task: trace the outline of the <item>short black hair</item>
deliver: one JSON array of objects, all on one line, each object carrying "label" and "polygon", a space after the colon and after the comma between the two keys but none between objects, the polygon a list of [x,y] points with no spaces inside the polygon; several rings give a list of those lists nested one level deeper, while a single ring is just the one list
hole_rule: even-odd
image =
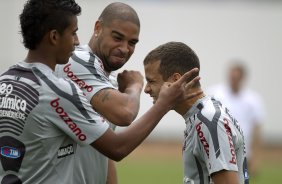
[{"label": "short black hair", "polygon": [[20,18],[21,32],[23,39],[23,43],[26,48],[32,50],[36,49],[37,45],[41,42],[45,34],[50,30],[55,29],[61,34],[63,33],[65,29],[69,26],[70,22],[70,17],[79,15],[81,12],[81,7],[73,0],[28,0],[25,4],[22,12],[19,17]]},{"label": "short black hair", "polygon": [[[165,81],[172,75],[175,73],[178,73],[182,75],[194,68],[198,68],[200,71],[200,64],[199,59],[195,52],[188,46],[185,44],[181,42],[169,42],[159,46],[150,52],[148,54],[145,58],[144,61],[144,65],[155,62],[160,61],[159,73],[160,73]],[[199,75],[198,73],[195,75]],[[194,75],[193,78],[195,77]]]},{"label": "short black hair", "polygon": [[129,21],[135,24],[140,28],[140,21],[136,11],[130,6],[126,4],[119,2],[115,2],[110,4],[104,9],[99,17],[99,20],[106,25],[112,21],[118,19],[118,20]]}]

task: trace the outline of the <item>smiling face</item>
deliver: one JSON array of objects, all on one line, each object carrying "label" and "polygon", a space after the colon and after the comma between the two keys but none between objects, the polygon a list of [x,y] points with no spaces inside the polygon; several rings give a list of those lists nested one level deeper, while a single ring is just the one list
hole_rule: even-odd
[{"label": "smiling face", "polygon": [[137,44],[139,36],[139,27],[131,21],[126,21],[118,19],[113,19],[109,24],[103,24],[103,22],[98,21],[95,26],[95,32],[97,35],[97,41],[95,46],[94,51],[102,61],[104,65],[105,70],[109,72],[116,70],[122,67],[129,59],[133,53],[135,49],[135,45]]},{"label": "smiling face", "polygon": [[147,83],[144,89],[144,92],[150,95],[153,99],[153,103],[155,103],[158,98],[161,87],[164,83],[165,82],[163,79],[163,78],[159,72],[160,61],[155,61],[157,62],[151,62],[147,64],[144,66],[145,72],[145,76]]},{"label": "smiling face", "polygon": [[77,22],[77,17],[75,16],[71,16],[70,19],[70,23],[68,27],[66,28],[62,34],[59,34],[58,40],[57,55],[57,59],[56,57],[57,63],[58,64],[65,64],[68,62],[69,58],[74,50],[76,45],[80,44],[79,43],[78,37],[76,33],[78,29]]}]

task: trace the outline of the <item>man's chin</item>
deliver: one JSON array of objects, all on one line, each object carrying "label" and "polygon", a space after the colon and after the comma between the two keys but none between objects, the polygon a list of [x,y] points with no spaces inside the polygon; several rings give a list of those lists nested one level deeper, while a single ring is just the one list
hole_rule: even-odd
[{"label": "man's chin", "polygon": [[105,68],[107,68],[111,71],[115,71],[119,69],[124,65],[121,64],[119,65],[107,65],[107,67]]}]

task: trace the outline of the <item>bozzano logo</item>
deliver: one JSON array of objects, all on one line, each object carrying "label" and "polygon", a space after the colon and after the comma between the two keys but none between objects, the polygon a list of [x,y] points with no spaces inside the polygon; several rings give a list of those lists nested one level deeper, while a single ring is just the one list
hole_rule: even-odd
[{"label": "bozzano logo", "polygon": [[60,108],[59,100],[61,100],[58,98],[50,102],[50,105],[54,108],[56,112],[60,117],[68,126],[72,131],[77,136],[79,140],[83,141],[87,138],[85,134],[83,134],[81,130],[72,120],[64,110],[61,106]]},{"label": "bozzano logo", "polygon": [[63,70],[71,80],[75,82],[81,89],[83,88],[87,90],[89,92],[91,92],[93,89],[93,87],[88,85],[89,84],[87,84],[82,80],[77,77],[70,69],[71,64],[67,64],[63,69]]}]

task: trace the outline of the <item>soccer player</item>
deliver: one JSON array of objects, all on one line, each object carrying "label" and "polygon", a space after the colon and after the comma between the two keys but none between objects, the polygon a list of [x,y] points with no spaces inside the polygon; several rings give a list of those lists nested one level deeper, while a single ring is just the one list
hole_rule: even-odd
[{"label": "soccer player", "polygon": [[[109,127],[93,109],[82,92],[73,82],[58,78],[53,74],[56,64],[66,64],[75,47],[79,42],[77,35],[77,17],[82,9],[72,0],[28,0],[25,5],[20,17],[21,30],[24,46],[29,50],[24,60],[13,66],[0,76],[0,158],[1,162],[0,173],[1,183],[22,183],[31,184],[38,183],[42,184],[59,183],[65,183],[70,184],[75,183],[73,179],[77,146],[90,145],[110,158],[119,161],[135,149],[148,135],[167,112],[180,100],[193,97],[198,94],[186,94],[194,83],[198,81],[199,77],[189,80],[190,76],[199,70],[195,69],[185,74],[177,83],[172,84],[166,83],[160,93],[159,100],[142,116],[134,124],[118,134],[114,133]],[[90,171],[84,174],[91,174]]]},{"label": "soccer player", "polygon": [[[211,97],[201,93],[193,98],[185,100],[177,104],[173,109],[184,117],[186,125],[186,129],[184,135],[183,153],[184,173],[184,184],[206,184],[210,183],[219,184],[239,184],[248,183],[248,177],[246,165],[244,142],[243,134],[236,120],[225,106]],[[185,44],[180,42],[168,42],[151,51],[144,59],[145,76],[147,81],[144,91],[150,95],[153,99],[155,104],[159,98],[160,87],[166,82],[177,82],[184,73],[195,67],[200,68],[199,60],[194,51]],[[193,88],[196,91],[202,88],[199,81]]]},{"label": "soccer player", "polygon": [[[139,40],[140,22],[137,14],[135,10],[127,4],[116,2],[108,5],[102,12],[95,24],[94,32],[88,44],[78,46],[66,65],[56,65],[56,76],[61,77],[68,78],[72,80],[81,88],[94,109],[107,120],[113,124],[110,125],[126,126],[130,125],[136,117],[139,111],[140,97],[143,86],[143,76],[138,71],[124,71],[117,76],[118,87],[116,88],[111,82],[113,71],[121,68],[129,59],[134,52],[135,47]],[[77,152],[76,164],[77,172],[75,172],[75,180],[79,181],[83,180],[89,184],[96,184],[105,183],[108,175],[108,184],[113,184],[117,183],[117,176],[114,164],[110,159],[109,164],[109,173],[108,170],[108,158],[90,146],[86,147],[78,147]],[[91,175],[87,175],[89,178],[83,178],[85,172],[91,171]]]}]

